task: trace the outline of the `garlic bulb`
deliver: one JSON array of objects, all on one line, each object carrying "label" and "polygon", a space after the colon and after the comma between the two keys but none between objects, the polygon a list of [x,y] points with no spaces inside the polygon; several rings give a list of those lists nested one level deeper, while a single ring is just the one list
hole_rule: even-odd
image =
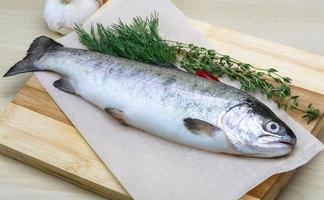
[{"label": "garlic bulb", "polygon": [[58,32],[64,35],[69,33],[73,31],[73,27],[75,26],[75,23],[80,24],[82,23],[101,6],[102,2],[101,0],[46,0],[44,12],[44,18],[49,28],[54,31]]}]

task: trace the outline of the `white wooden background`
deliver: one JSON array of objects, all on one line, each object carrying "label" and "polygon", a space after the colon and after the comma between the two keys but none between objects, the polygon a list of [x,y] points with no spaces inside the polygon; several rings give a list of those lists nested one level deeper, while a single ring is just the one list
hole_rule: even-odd
[{"label": "white wooden background", "polygon": [[[324,56],[324,1],[316,0],[247,0],[243,1],[235,0],[173,0],[178,7],[189,17],[232,29],[283,44],[319,54]],[[40,35],[47,35],[55,38],[59,36],[49,31],[42,19],[44,0],[0,0],[0,75],[4,74],[11,65],[23,57],[32,39]],[[0,154],[0,200],[7,200],[29,199],[38,200],[46,199],[51,200],[62,199],[77,200],[102,199],[101,197],[47,174],[15,161]],[[320,153],[308,164],[298,169],[297,173],[281,193],[278,199],[283,200],[293,199],[298,200],[304,199],[313,200],[324,199],[324,153]],[[0,79],[0,112],[4,109],[7,103],[17,92],[29,75],[24,75],[7,79]],[[324,134],[321,134],[320,140],[324,141]]]}]

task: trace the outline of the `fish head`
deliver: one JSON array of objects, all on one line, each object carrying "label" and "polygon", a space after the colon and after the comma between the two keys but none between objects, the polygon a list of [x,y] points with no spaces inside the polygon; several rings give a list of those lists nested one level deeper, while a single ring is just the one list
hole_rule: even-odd
[{"label": "fish head", "polygon": [[234,150],[240,154],[258,157],[275,157],[287,155],[292,152],[296,143],[296,137],[292,130],[281,120],[266,106],[259,101],[248,98],[244,103],[240,103],[229,108],[221,119],[221,123],[226,135],[227,141]]}]

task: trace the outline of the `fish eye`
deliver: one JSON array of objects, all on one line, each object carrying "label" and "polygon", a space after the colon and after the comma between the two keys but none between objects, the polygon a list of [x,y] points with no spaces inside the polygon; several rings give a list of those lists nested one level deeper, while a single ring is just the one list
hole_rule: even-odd
[{"label": "fish eye", "polygon": [[273,121],[269,121],[266,125],[266,131],[268,131],[272,133],[277,133],[280,129],[280,128],[279,124]]}]

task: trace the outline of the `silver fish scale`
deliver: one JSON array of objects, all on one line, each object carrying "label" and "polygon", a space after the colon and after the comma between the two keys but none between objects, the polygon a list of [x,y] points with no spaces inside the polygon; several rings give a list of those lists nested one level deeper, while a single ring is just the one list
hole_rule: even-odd
[{"label": "silver fish scale", "polygon": [[[120,85],[119,91],[129,95],[128,101],[135,101],[138,96],[144,95],[150,103],[154,103],[159,105],[167,112],[172,115],[179,117],[187,117],[198,118],[213,123],[225,109],[242,102],[247,98],[254,98],[249,95],[233,87],[216,81],[212,81],[178,70],[160,67],[115,57],[87,51],[82,51],[74,49],[64,48],[64,51],[55,52],[61,57],[66,56],[70,59],[72,58],[84,65],[103,72],[102,78],[108,88],[110,81]],[[146,108],[140,108],[145,110]]]},{"label": "silver fish scale", "polygon": [[112,79],[119,81],[121,85],[125,85],[126,87],[124,92],[131,94],[130,97],[132,102],[137,95],[143,95],[153,103],[159,104],[167,111],[171,114],[178,116],[198,118],[212,122],[227,108],[231,106],[239,103],[246,99],[247,95],[239,90],[230,86],[214,81],[209,80],[193,75],[177,70],[158,67],[156,66],[143,64],[122,59],[115,59],[111,57],[113,61],[106,71],[107,72],[106,76],[115,77]]}]

